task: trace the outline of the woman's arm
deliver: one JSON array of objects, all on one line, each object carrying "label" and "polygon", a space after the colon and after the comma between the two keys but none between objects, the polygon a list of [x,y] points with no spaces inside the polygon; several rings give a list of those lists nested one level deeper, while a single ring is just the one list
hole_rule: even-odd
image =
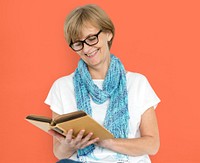
[{"label": "woman's arm", "polygon": [[120,153],[125,154],[132,156],[137,156],[147,154],[152,155],[156,154],[158,150],[160,145],[159,134],[158,128],[156,115],[153,106],[146,111],[144,113],[141,118],[141,123],[140,128],[141,136],[140,138],[126,139],[110,139],[98,142],[97,145]]},{"label": "woman's arm", "polygon": [[[84,131],[85,130],[81,130],[79,133],[76,138],[74,138],[72,137],[73,133],[73,131],[72,129],[67,132],[66,137],[64,137],[61,135],[57,133],[52,130],[49,131],[49,132],[53,137],[53,147],[54,155],[59,159],[68,158],[71,156],[79,149],[85,148],[87,146],[96,143],[99,139],[97,138],[89,140],[91,139],[92,133],[90,133],[85,137],[83,139]],[[54,112],[52,112],[52,117],[54,118],[58,116],[59,115]]]}]

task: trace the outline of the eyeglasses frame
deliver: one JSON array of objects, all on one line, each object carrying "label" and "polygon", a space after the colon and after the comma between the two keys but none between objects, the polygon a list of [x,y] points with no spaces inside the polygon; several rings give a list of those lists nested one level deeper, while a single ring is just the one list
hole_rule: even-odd
[{"label": "eyeglasses frame", "polygon": [[[83,40],[79,40],[74,42],[73,43],[71,39],[71,41],[70,45],[69,45],[72,49],[73,50],[77,52],[78,51],[82,50],[84,47],[84,43],[89,46],[91,46],[96,45],[99,41],[99,37],[98,39],[99,34],[103,31],[101,29],[97,34],[91,35],[90,35]],[[85,41],[89,38],[94,36],[98,37],[97,38],[97,42],[93,44],[89,44]],[[82,48],[78,50],[76,50],[72,48],[72,45],[77,42],[81,42],[82,46]]]}]

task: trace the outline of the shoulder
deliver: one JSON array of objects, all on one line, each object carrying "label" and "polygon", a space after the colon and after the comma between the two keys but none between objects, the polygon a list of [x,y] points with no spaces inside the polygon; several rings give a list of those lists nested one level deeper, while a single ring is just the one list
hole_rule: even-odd
[{"label": "shoulder", "polygon": [[126,79],[127,77],[127,88],[130,94],[131,94],[131,92],[135,94],[137,94],[137,96],[142,95],[150,84],[149,83],[146,77],[142,74],[134,72],[127,72]]},{"label": "shoulder", "polygon": [[66,76],[61,77],[54,81],[54,85],[60,86],[67,85],[65,84],[69,85],[73,84],[73,79],[74,73],[72,73]]},{"label": "shoulder", "polygon": [[63,92],[71,90],[72,91],[74,90],[73,83],[73,79],[74,73],[72,73],[66,76],[61,77],[54,81],[52,86],[51,89],[52,90],[56,91],[57,92]]},{"label": "shoulder", "polygon": [[136,107],[140,108],[142,114],[146,109],[147,109],[153,106],[154,106],[154,109],[160,101],[160,100],[154,91],[147,78],[143,75],[139,73],[128,72],[127,75],[127,88],[129,95],[131,103],[132,101]]},{"label": "shoulder", "polygon": [[71,109],[76,108],[76,104],[74,96],[73,78],[74,74],[72,72],[72,74],[58,78],[59,79],[55,80],[51,88],[45,101],[46,104],[50,105],[50,106],[52,110],[53,111],[59,114],[63,114],[68,112]]},{"label": "shoulder", "polygon": [[141,84],[147,82],[147,78],[142,74],[136,72],[132,72],[128,71],[126,75],[127,79],[127,83],[129,84],[130,83]]}]

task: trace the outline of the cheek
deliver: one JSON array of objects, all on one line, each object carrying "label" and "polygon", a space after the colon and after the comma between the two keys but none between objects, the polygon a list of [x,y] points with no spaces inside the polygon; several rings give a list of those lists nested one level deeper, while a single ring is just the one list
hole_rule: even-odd
[{"label": "cheek", "polygon": [[101,48],[106,50],[109,49],[108,42],[105,38],[104,40],[99,41],[99,42],[98,46],[101,47]]}]

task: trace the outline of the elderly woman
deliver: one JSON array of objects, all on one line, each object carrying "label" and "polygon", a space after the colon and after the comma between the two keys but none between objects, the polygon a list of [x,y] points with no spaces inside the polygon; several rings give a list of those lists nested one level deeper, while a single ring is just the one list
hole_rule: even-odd
[{"label": "elderly woman", "polygon": [[73,133],[73,129],[69,130],[64,137],[52,131],[50,132],[54,139],[53,143],[55,156],[62,162],[92,162],[96,163],[99,162],[104,163],[109,162],[127,162],[136,163],[140,162],[147,163],[151,162],[148,156],[156,154],[159,148],[159,134],[155,111],[154,110],[160,101],[147,80],[143,75],[125,70],[123,65],[117,57],[110,53],[110,50],[115,32],[114,25],[106,13],[99,7],[95,5],[87,5],[74,9],[67,17],[64,30],[67,43],[80,57],[77,69],[71,74],[55,81],[49,93],[45,103],[49,105],[53,113],[53,118],[59,115],[79,110],[83,110],[111,132],[115,137],[114,139],[100,140],[98,137],[91,140],[92,130],[87,136],[83,137],[84,131],[82,129],[76,137],[72,137]]}]

